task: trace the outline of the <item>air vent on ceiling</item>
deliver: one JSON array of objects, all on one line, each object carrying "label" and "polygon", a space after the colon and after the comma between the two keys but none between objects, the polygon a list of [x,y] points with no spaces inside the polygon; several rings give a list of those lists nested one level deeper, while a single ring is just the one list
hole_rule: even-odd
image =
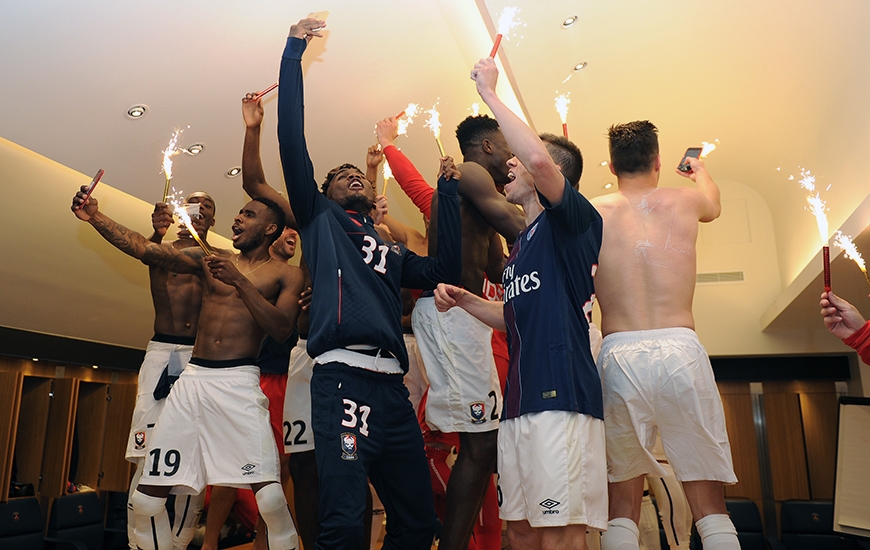
[{"label": "air vent on ceiling", "polygon": [[740,282],[744,281],[744,271],[732,271],[729,272],[698,273],[696,277],[696,283],[700,284],[721,283]]}]

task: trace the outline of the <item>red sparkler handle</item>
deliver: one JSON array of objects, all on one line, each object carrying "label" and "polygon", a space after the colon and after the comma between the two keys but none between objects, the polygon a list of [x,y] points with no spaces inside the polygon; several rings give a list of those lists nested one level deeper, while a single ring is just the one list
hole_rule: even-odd
[{"label": "red sparkler handle", "polygon": [[824,284],[824,288],[826,292],[830,292],[831,290],[830,258],[829,253],[829,246],[823,246],[823,262]]},{"label": "red sparkler handle", "polygon": [[564,137],[567,138],[568,138],[568,130],[567,123],[562,123],[562,128]]},{"label": "red sparkler handle", "polygon": [[405,116],[406,112],[407,111],[403,110],[394,117],[397,119],[398,119],[404,116]]},{"label": "red sparkler handle", "polygon": [[494,44],[489,56],[489,57],[494,58],[496,55],[500,45],[503,35],[500,33],[496,35]]},{"label": "red sparkler handle", "polygon": [[264,90],[256,94],[254,99],[258,99],[262,97],[268,93],[276,88],[277,88],[278,84],[277,82],[268,87]]}]

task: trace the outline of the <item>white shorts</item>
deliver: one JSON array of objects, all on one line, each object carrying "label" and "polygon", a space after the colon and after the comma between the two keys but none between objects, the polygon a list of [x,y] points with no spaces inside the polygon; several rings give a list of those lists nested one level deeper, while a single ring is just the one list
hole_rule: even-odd
[{"label": "white shorts", "polygon": [[268,402],[259,385],[259,370],[255,365],[224,368],[210,368],[189,364],[173,387],[155,428],[141,481],[143,485],[174,486],[173,492],[198,494],[207,484],[246,488],[253,484],[278,480],[279,462],[275,441],[269,420]]},{"label": "white shorts", "polygon": [[500,500],[500,518],[509,521],[527,520],[532,527],[559,527],[569,525],[583,525],[602,530],[607,528],[608,512],[604,422],[588,415],[566,411],[545,411],[524,415],[501,422],[498,437],[498,485]]},{"label": "white shorts", "polygon": [[169,366],[172,375],[178,376],[191,357],[193,345],[186,345],[149,341],[143,362],[140,368],[138,379],[138,389],[125,456],[128,461],[137,462],[137,459],[146,456],[147,448],[150,443],[151,433],[166,401],[165,399],[154,400],[153,393],[164,369]]},{"label": "white shorts", "polygon": [[305,452],[314,450],[314,439],[311,421],[311,402],[310,383],[314,361],[307,353],[307,340],[300,338],[290,353],[287,387],[284,403],[283,421],[284,431],[284,450],[285,454]]},{"label": "white shorts", "polygon": [[502,406],[502,396],[491,344],[493,330],[457,306],[444,314],[437,311],[434,302],[434,298],[428,297],[417,300],[411,321],[430,385],[426,410],[426,419],[430,426],[442,432],[484,432],[497,429]]},{"label": "white shorts", "polygon": [[655,330],[612,333],[604,338],[600,357],[607,442],[608,473],[611,482],[626,481],[645,474],[664,477],[666,473],[651,454],[659,431],[667,457],[680,481],[712,480],[732,484],[736,482],[725,423],[724,411],[707,354],[694,332],[686,327]]},{"label": "white shorts", "polygon": [[403,379],[406,386],[409,391],[410,399],[416,413],[423,395],[429,386],[429,382],[424,367],[422,357],[417,344],[415,335],[411,334],[403,334],[404,342],[407,350],[409,362],[409,368]]}]

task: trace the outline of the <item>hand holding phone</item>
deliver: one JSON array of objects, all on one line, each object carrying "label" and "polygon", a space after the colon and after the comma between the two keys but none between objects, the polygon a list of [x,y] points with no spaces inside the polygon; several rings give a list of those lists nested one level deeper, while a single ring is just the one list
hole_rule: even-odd
[{"label": "hand holding phone", "polygon": [[[328,17],[330,12],[327,10],[324,11],[312,12],[308,14],[309,18],[326,21]],[[322,27],[318,28],[312,30],[316,31],[321,31]]]},{"label": "hand holding phone", "polygon": [[82,201],[75,209],[75,211],[81,210],[84,207],[99,181],[104,173],[104,169],[99,169],[98,171],[85,191],[85,195]]},{"label": "hand holding phone", "polygon": [[688,157],[699,158],[702,151],[702,147],[689,147],[686,151],[678,167],[678,170],[685,173],[691,173],[692,171],[691,167],[688,161]]}]

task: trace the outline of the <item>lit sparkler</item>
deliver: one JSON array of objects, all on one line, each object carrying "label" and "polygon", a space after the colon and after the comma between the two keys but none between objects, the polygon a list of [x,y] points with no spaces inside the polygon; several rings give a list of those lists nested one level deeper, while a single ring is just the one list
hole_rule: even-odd
[{"label": "lit sparkler", "polygon": [[512,30],[519,25],[519,22],[514,19],[520,10],[518,7],[505,7],[502,12],[501,16],[499,17],[498,28],[493,47],[490,53],[489,57],[494,58],[498,51],[501,42],[504,35],[506,35]]},{"label": "lit sparkler", "polygon": [[396,116],[397,120],[397,135],[407,135],[408,126],[413,123],[413,119],[418,114],[419,108],[417,103],[409,103],[407,107]]},{"label": "lit sparkler", "polygon": [[177,126],[170,140],[167,148],[163,152],[163,170],[165,177],[165,186],[163,196],[163,202],[165,203],[169,197],[170,187],[170,182],[172,178],[172,162],[171,157],[177,155],[179,152],[177,145],[179,134],[180,136],[181,131]]},{"label": "lit sparkler", "polygon": [[709,143],[705,141],[702,141],[702,150],[700,156],[702,159],[707,157],[707,155],[716,149],[719,142],[716,138],[713,143]]},{"label": "lit sparkler", "polygon": [[480,108],[480,104],[476,102],[471,105],[470,111],[471,109],[472,113],[472,116],[479,116]]},{"label": "lit sparkler", "polygon": [[853,242],[850,236],[844,235],[841,231],[837,231],[834,238],[834,244],[842,249],[846,258],[853,260],[863,273],[869,285],[870,285],[870,278],[867,271],[865,262],[862,256]]},{"label": "lit sparkler", "polygon": [[[180,200],[176,198],[176,195],[180,195],[180,193],[174,193],[172,197],[172,205],[174,208],[174,213],[178,216],[182,223],[188,230],[191,235],[205,253],[206,255],[210,255],[211,253],[208,247],[200,237],[193,224],[189,208],[190,205],[181,204]],[[196,212],[198,215],[198,207]]]},{"label": "lit sparkler", "polygon": [[437,109],[437,105],[426,111],[430,116],[424,125],[433,132],[441,157],[445,157],[445,153],[440,138],[441,129],[440,114]]},{"label": "lit sparkler", "polygon": [[568,106],[570,103],[569,94],[561,94],[555,98],[555,107],[560,116],[564,137],[568,138],[567,120]]},{"label": "lit sparkler", "polygon": [[387,186],[389,179],[394,178],[389,162],[388,162],[385,157],[383,165],[382,170],[384,181],[383,195],[386,195]]},{"label": "lit sparkler", "polygon": [[826,291],[831,291],[830,268],[830,262],[828,240],[828,221],[825,213],[826,207],[825,201],[821,199],[815,185],[816,179],[809,170],[802,168],[799,182],[802,188],[810,192],[806,199],[811,213],[815,216],[823,249],[823,259],[824,287]]}]

